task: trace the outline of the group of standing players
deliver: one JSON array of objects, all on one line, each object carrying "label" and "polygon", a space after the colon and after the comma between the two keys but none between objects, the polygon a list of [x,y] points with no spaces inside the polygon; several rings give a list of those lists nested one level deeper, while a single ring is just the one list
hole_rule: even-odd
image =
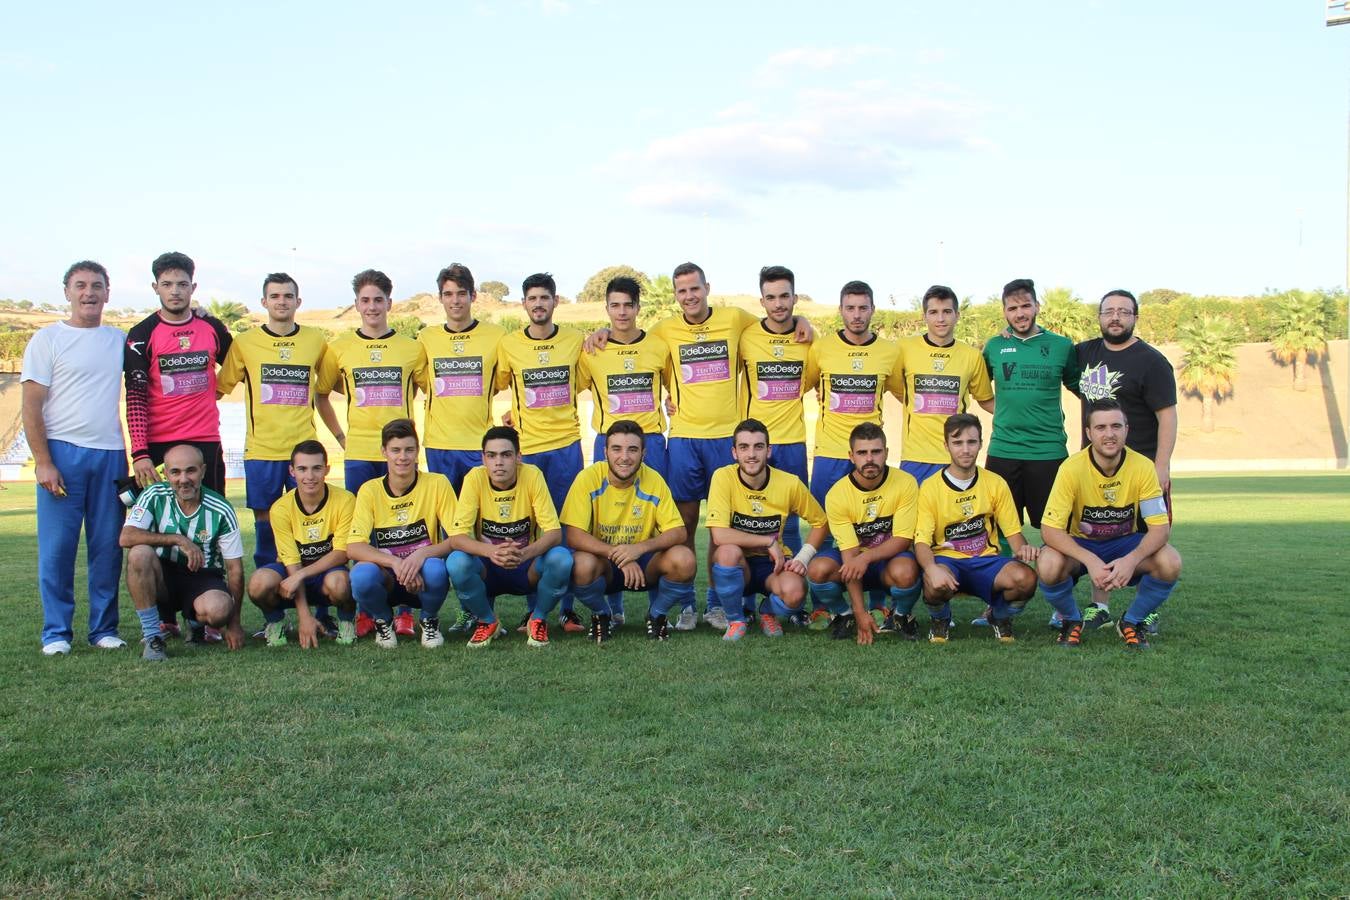
[{"label": "group of standing players", "polygon": [[[372,269],[352,279],[360,326],[329,343],[320,330],[295,323],[300,288],[289,274],[267,275],[262,300],[268,321],[233,338],[217,320],[193,311],[194,261],[168,252],[151,266],[161,308],[127,333],[116,371],[89,347],[122,335],[100,322],[109,287],[104,267],[83,260],[65,274],[71,319],[38,332],[24,357],[24,419],[37,467],[44,653],[70,652],[74,567],[81,519],[89,542],[90,643],[114,648],[120,547],[128,550],[127,584],[142,624],[145,657],[161,660],[182,612],[185,640],[244,645],[239,613],[246,594],[263,611],[267,644],[286,644],[285,610],[295,607],[302,647],[328,636],[348,645],[367,632],[389,649],[404,635],[432,648],[456,631],[481,648],[506,632],[494,609],[498,594],[527,596],[526,640],[544,647],[555,606],[560,627],[605,642],[624,621],[623,590],[648,590],[647,632],[654,640],[697,627],[695,532],[706,502],[708,584],[701,620],[736,642],[755,620],[765,635],[780,636],[787,621],[869,644],[878,632],[918,639],[914,607],[923,599],[933,643],[951,637],[951,596],[968,592],[989,604],[981,623],[1001,641],[1013,640],[1012,620],[1040,587],[1055,611],[1060,644],[1077,646],[1085,630],[1111,624],[1107,592],[1134,583],[1140,588],[1116,627],[1127,646],[1141,647],[1181,568],[1169,536],[1168,467],[1176,429],[1174,379],[1164,357],[1132,334],[1137,305],[1128,292],[1112,291],[1101,302],[1102,339],[1078,344],[1039,328],[1033,282],[1014,280],[1002,292],[1007,329],[979,351],[954,339],[960,304],[952,289],[935,285],[923,295],[924,333],[892,343],[872,331],[873,290],[858,280],[840,289],[841,330],[821,336],[795,310],[795,276],[781,265],[760,270],[762,317],[708,304],[709,283],[701,267],[685,262],[672,272],[679,313],[643,331],[639,283],[618,277],[606,287],[608,327],[588,336],[553,323],[557,287],[549,274],[531,275],[522,286],[526,326],[514,333],[474,318],[475,282],[467,267],[454,263],[436,276],[446,321],[407,339],[389,328],[392,282]],[[255,571],[245,586],[238,521],[225,497],[217,399],[243,383],[246,403],[245,500],[255,519]],[[116,400],[124,377],[133,469],[125,523],[101,493],[125,468]],[[1087,448],[1069,458],[1060,386],[1083,397]],[[315,411],[345,450],[345,489],[327,484],[328,459],[313,422]],[[881,413],[887,392],[902,404],[900,463],[891,467]],[[593,402],[592,466],[584,467],[577,396],[589,389]],[[975,463],[984,443],[980,420],[965,411],[971,399],[995,415],[986,469]],[[803,397],[813,390],[819,406],[809,474]],[[1073,583],[1084,572],[1092,578],[1095,600],[1084,615],[1073,600]],[[493,424],[492,400],[503,389],[511,395],[507,424]],[[440,613],[453,585],[461,609],[443,632]],[[1021,538],[1023,509],[1046,543],[1039,549]],[[335,389],[347,397],[345,427],[329,401]],[[425,406],[422,437],[411,420],[418,392]],[[577,599],[592,612],[587,626],[573,609]]]}]

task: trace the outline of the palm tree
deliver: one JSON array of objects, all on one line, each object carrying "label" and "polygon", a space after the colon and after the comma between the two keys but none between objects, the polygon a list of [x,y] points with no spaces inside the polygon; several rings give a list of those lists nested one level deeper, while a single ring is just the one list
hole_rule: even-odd
[{"label": "palm tree", "polygon": [[223,322],[227,327],[242,319],[247,318],[249,314],[248,308],[242,303],[234,301],[211,299],[207,305],[207,310],[210,314]]},{"label": "palm tree", "polygon": [[1293,386],[1296,391],[1305,391],[1307,387],[1306,369],[1309,358],[1325,351],[1325,309],[1319,299],[1296,289],[1285,293],[1277,303],[1274,315],[1274,336],[1272,342],[1272,352],[1276,359],[1283,363],[1294,363],[1294,381]]},{"label": "palm tree", "polygon": [[1055,287],[1044,291],[1040,298],[1040,310],[1038,314],[1038,323],[1047,330],[1061,334],[1077,342],[1096,336],[1099,330],[1096,318],[1091,308],[1085,304],[1068,287]]},{"label": "palm tree", "polygon": [[1191,320],[1181,327],[1178,337],[1185,354],[1182,363],[1179,384],[1182,389],[1199,395],[1202,403],[1202,428],[1206,433],[1214,430],[1214,407],[1217,400],[1232,393],[1236,372],[1236,346],[1239,335],[1236,327],[1230,320],[1216,316],[1205,316],[1197,320]]}]

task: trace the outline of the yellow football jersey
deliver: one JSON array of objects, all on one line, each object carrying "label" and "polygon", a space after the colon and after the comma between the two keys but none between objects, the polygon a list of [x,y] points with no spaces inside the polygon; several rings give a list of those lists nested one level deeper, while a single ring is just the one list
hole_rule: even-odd
[{"label": "yellow football jersey", "polygon": [[743,418],[756,418],[767,426],[772,444],[804,443],[806,438],[802,400],[806,362],[811,345],[797,342],[792,331],[782,335],[769,331],[763,319],[742,331],[739,348],[741,376],[739,391],[739,408]]},{"label": "yellow football jersey", "polygon": [[998,475],[983,468],[977,468],[975,481],[966,490],[959,489],[949,482],[946,468],[927,479],[919,489],[915,542],[929,545],[935,555],[959,558],[999,555],[999,532],[1010,535],[1021,533],[1021,526],[1011,493],[1005,480]]},{"label": "yellow football jersey", "polygon": [[390,492],[387,477],[368,480],[357,492],[348,543],[365,542],[375,548],[402,558],[407,556],[419,548],[441,542],[443,531],[453,524],[456,506],[456,495],[448,479],[438,473],[418,472],[413,484],[403,495],[393,496]]},{"label": "yellow football jersey", "polygon": [[380,434],[384,425],[395,419],[412,417],[415,387],[425,363],[424,345],[391,330],[378,338],[368,338],[354,330],[337,337],[330,346],[324,369],[332,370],[339,388],[347,397],[347,428],[345,454],[348,460],[382,461]]},{"label": "yellow football jersey", "polygon": [[523,545],[533,542],[542,533],[559,529],[560,525],[541,470],[533,465],[521,463],[517,469],[515,482],[507,488],[498,489],[492,485],[485,466],[474,467],[466,475],[462,491],[457,500],[455,519],[448,531],[449,535],[467,535],[487,543],[515,542]]},{"label": "yellow football jersey", "polygon": [[[710,483],[705,524],[708,528],[717,527],[729,528],[753,535],[777,535],[781,546],[781,535],[785,519],[794,512],[813,529],[827,524],[825,514],[802,481],[794,475],[770,467],[768,480],[762,489],[755,490],[744,483],[737,465],[732,464],[715,471]],[[746,555],[766,555],[767,551],[746,550]]]},{"label": "yellow football jersey", "polygon": [[584,530],[607,544],[615,545],[636,543],[649,539],[657,534],[683,527],[683,522],[667,485],[660,475],[645,465],[640,466],[634,482],[626,489],[610,484],[608,462],[601,461],[583,469],[571,487],[564,502],[561,523]]},{"label": "yellow football jersey", "polygon": [[582,389],[590,388],[593,400],[592,426],[597,434],[603,434],[613,421],[621,419],[634,420],[647,434],[664,434],[666,421],[661,401],[661,387],[670,377],[670,351],[665,342],[644,331],[632,344],[622,344],[611,338],[604,349],[594,354],[581,353],[580,374]]},{"label": "yellow football jersey", "polygon": [[275,538],[278,560],[285,565],[308,566],[334,550],[345,550],[349,540],[356,497],[341,487],[326,484],[323,498],[314,510],[304,510],[297,489],[286,491],[271,507],[269,517]]},{"label": "yellow football jersey", "polygon": [[893,537],[913,539],[915,535],[917,512],[918,484],[911,475],[894,467],[886,466],[881,484],[870,490],[862,489],[851,474],[835,483],[826,494],[825,510],[831,533],[842,550],[856,548],[866,550],[879,545]]},{"label": "yellow football jersey", "polygon": [[1139,530],[1138,523],[1141,519],[1152,527],[1169,524],[1166,498],[1158,480],[1154,463],[1145,456],[1127,448],[1122,461],[1114,474],[1108,476],[1098,466],[1088,447],[1067,458],[1060,466],[1044,511],[1043,524],[1066,530],[1071,536],[1094,540],[1106,540],[1131,534]]},{"label": "yellow football jersey", "polygon": [[984,359],[975,348],[958,341],[947,347],[940,347],[930,342],[926,335],[917,335],[900,340],[900,363],[905,403],[901,450],[904,462],[945,463],[950,460],[943,434],[943,424],[948,416],[966,411],[968,396],[980,401],[992,399],[993,391]]},{"label": "yellow football jersey", "polygon": [[506,333],[502,326],[475,320],[465,332],[450,331],[448,325],[423,328],[417,336],[425,351],[427,363],[419,382],[426,399],[424,446],[430,449],[473,451],[480,450],[482,436],[491,425],[491,402],[495,389],[498,347]]},{"label": "yellow football jersey", "polygon": [[246,426],[245,459],[288,460],[296,443],[316,438],[314,407],[316,393],[327,393],[329,388],[318,389],[328,345],[324,334],[317,328],[300,326],[290,335],[278,335],[264,325],[252,328],[235,338],[217,375],[217,391],[226,395],[240,382],[244,382]]},{"label": "yellow football jersey", "polygon": [[533,454],[565,447],[579,440],[580,435],[577,405],[579,359],[582,353],[583,337],[579,331],[554,324],[552,336],[541,340],[533,339],[525,329],[507,333],[500,345],[496,388],[510,387],[512,414],[520,437],[522,453]]},{"label": "yellow football jersey", "polygon": [[691,324],[680,314],[664,320],[654,327],[652,334],[668,344],[672,362],[672,382],[676,411],[671,423],[670,436],[688,438],[719,438],[730,437],[738,420],[736,380],[739,367],[739,345],[741,333],[758,320],[749,313],[736,307],[711,307],[707,318],[701,323]]},{"label": "yellow football jersey", "polygon": [[841,331],[817,339],[811,347],[807,362],[806,387],[816,389],[820,412],[816,427],[815,455],[835,459],[849,459],[849,435],[858,424],[869,422],[882,425],[882,397],[887,390],[899,395],[898,364],[899,353],[896,344],[874,335],[866,344],[856,345],[845,340]]}]

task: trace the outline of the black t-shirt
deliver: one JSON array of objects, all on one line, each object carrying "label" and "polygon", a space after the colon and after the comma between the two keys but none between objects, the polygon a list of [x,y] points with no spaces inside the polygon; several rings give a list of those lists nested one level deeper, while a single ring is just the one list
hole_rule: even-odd
[{"label": "black t-shirt", "polygon": [[1120,402],[1126,416],[1128,428],[1127,447],[1154,459],[1158,448],[1158,427],[1156,411],[1177,405],[1175,376],[1171,363],[1155,348],[1140,339],[1123,350],[1110,350],[1101,337],[1079,343],[1075,349],[1080,378],[1078,394],[1081,401],[1081,425],[1086,428],[1088,401],[1110,397]]}]

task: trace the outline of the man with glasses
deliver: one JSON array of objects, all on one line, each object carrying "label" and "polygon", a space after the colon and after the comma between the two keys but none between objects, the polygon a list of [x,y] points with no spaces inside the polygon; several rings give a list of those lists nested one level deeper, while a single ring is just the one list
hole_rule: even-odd
[{"label": "man with glasses", "polygon": [[[1152,460],[1171,515],[1170,488],[1170,462],[1177,434],[1177,395],[1173,366],[1160,351],[1134,335],[1138,314],[1138,301],[1128,290],[1117,289],[1105,293],[1099,304],[1099,322],[1101,337],[1079,343],[1075,348],[1078,368],[1081,373],[1078,394],[1082,402],[1081,429],[1086,429],[1092,401],[1110,398],[1118,402],[1125,414],[1128,428],[1126,446]],[[1094,587],[1091,607],[1083,617],[1086,629],[1106,627],[1112,623],[1108,607],[1109,594]],[[1157,633],[1156,612],[1144,623],[1150,633]]]}]

